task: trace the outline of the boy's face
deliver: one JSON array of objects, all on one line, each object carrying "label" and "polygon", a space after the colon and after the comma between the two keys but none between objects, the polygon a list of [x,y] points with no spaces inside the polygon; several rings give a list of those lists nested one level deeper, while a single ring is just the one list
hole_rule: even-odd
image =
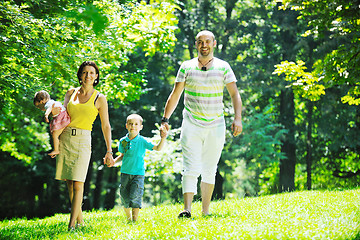
[{"label": "boy's face", "polygon": [[140,131],[141,129],[142,131],[143,126],[140,120],[135,118],[131,118],[133,119],[128,119],[127,123],[126,124],[126,129],[128,130],[129,134],[133,135],[137,135]]}]

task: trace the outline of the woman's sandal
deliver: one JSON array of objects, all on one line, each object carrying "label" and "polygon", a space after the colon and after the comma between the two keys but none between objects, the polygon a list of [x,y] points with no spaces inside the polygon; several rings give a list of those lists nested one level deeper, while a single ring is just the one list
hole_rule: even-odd
[{"label": "woman's sandal", "polygon": [[178,218],[191,218],[191,214],[190,211],[186,210],[183,210],[183,211],[179,213]]}]

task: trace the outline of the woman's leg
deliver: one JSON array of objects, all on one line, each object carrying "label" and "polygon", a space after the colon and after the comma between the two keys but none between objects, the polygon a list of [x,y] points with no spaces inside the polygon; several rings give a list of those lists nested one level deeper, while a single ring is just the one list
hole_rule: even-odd
[{"label": "woman's leg", "polygon": [[67,183],[71,205],[71,212],[70,217],[69,228],[74,227],[75,227],[75,224],[76,220],[79,224],[83,224],[83,217],[81,208],[83,197],[84,183],[82,182],[67,180]]}]

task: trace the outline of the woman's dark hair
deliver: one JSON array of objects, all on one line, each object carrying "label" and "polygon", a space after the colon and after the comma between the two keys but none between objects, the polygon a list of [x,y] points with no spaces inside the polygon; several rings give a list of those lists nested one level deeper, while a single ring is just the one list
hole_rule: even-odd
[{"label": "woman's dark hair", "polygon": [[100,74],[99,73],[99,69],[96,64],[95,62],[91,61],[84,61],[80,66],[77,73],[77,75],[80,86],[82,82],[81,78],[83,70],[84,67],[87,66],[91,66],[95,68],[96,72],[96,73],[98,76],[95,80],[93,84],[93,86],[94,86],[98,85],[99,81]]}]

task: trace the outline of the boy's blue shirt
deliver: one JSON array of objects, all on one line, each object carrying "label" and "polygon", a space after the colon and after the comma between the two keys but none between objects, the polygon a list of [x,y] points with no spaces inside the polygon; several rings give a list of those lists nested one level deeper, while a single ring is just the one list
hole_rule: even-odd
[{"label": "boy's blue shirt", "polygon": [[144,158],[146,149],[153,150],[154,144],[149,141],[143,137],[139,133],[135,138],[130,140],[127,133],[126,137],[121,137],[118,148],[119,152],[125,154],[122,160],[121,173],[129,174],[134,175],[145,175],[145,169]]}]

